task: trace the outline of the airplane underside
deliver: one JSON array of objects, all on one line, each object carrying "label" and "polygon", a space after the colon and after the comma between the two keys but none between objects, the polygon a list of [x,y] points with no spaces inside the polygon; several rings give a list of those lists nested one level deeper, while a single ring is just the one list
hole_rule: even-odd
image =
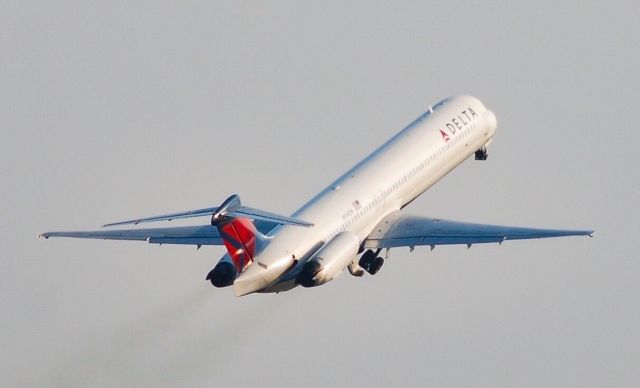
[{"label": "airplane underside", "polygon": [[[233,287],[236,296],[258,293],[287,291],[297,286],[316,287],[334,279],[346,270],[355,277],[378,274],[385,261],[380,252],[399,247],[429,246],[432,250],[437,245],[470,245],[485,243],[502,243],[509,240],[592,235],[592,230],[541,229],[461,222],[407,214],[405,207],[464,161],[472,156],[477,160],[488,160],[487,146],[492,142],[497,126],[496,116],[477,99],[469,96],[456,96],[439,102],[323,190],[291,216],[285,216],[242,205],[238,195],[232,195],[219,206],[107,224],[108,229],[94,231],[50,232],[41,234],[42,238],[64,237],[140,241],[156,244],[209,245],[225,246],[227,252],[205,278],[216,287]],[[210,221],[205,225],[131,229],[110,229],[118,226],[180,219],[207,216]]]}]

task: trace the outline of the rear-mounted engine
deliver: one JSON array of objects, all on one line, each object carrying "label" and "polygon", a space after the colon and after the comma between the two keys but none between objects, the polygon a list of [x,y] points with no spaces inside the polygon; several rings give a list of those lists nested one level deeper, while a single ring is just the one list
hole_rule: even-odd
[{"label": "rear-mounted engine", "polygon": [[237,276],[237,272],[233,264],[229,262],[225,261],[220,261],[208,274],[205,280],[210,280],[213,285],[218,288],[225,287],[229,286],[233,284]]}]

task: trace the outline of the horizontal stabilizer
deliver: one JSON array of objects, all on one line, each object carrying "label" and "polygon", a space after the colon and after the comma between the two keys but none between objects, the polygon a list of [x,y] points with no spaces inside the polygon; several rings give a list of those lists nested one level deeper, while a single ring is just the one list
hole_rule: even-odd
[{"label": "horizontal stabilizer", "polygon": [[249,219],[266,221],[277,224],[282,224],[309,227],[313,226],[313,224],[296,218],[279,215],[261,210],[243,206],[241,206],[227,213],[226,216],[231,217],[249,218]]},{"label": "horizontal stabilizer", "polygon": [[213,221],[222,218],[245,218],[263,221],[274,224],[279,224],[309,227],[314,225],[313,224],[291,217],[279,215],[250,207],[242,206],[238,195],[232,195],[220,206],[187,211],[135,219],[106,224],[102,227],[108,227],[143,223],[161,221],[170,221],[178,219],[201,217],[212,217]]},{"label": "horizontal stabilizer", "polygon": [[218,206],[213,208],[207,208],[182,212],[174,213],[163,215],[136,219],[112,223],[106,224],[102,227],[108,227],[126,225],[134,224],[135,225],[142,223],[150,222],[163,221],[171,221],[175,219],[190,218],[206,216],[210,216],[218,210]]}]

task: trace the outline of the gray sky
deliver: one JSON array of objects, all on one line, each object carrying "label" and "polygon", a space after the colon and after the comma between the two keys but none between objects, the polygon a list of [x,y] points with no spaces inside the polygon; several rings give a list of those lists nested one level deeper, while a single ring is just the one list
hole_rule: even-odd
[{"label": "gray sky", "polygon": [[[639,379],[640,269],[636,243],[640,232],[637,110],[639,83],[638,5],[634,2],[504,4],[432,2],[394,4],[275,2],[49,2],[18,1],[0,4],[0,170],[2,183],[0,372],[7,386],[209,386],[288,385],[538,387],[636,386]],[[595,228],[596,237],[508,243],[497,245],[395,251],[378,276],[358,279],[346,275],[322,287],[236,299],[231,289],[214,289],[203,279],[224,252],[222,248],[159,247],[141,243],[36,239],[37,233],[49,230],[94,228],[106,222],[163,212],[217,205],[232,193],[240,193],[245,204],[287,214],[438,100],[460,92],[477,96],[495,111],[500,125],[487,163],[468,161],[405,210],[413,213],[472,221],[544,227]]]}]

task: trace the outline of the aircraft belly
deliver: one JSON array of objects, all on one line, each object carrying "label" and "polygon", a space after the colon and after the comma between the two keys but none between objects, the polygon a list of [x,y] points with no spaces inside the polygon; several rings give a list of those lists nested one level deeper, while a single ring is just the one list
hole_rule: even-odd
[{"label": "aircraft belly", "polygon": [[[295,278],[300,269],[319,248],[339,233],[347,230],[355,233],[360,241],[364,241],[378,223],[390,213],[400,209],[442,178],[476,151],[482,144],[476,144],[480,139],[483,122],[480,116],[445,139],[440,135],[444,120],[469,103],[482,115],[485,109],[476,99],[462,100],[460,105],[454,102],[440,112],[435,112],[433,119],[410,125],[294,213],[295,217],[305,220],[315,225],[309,228],[301,228],[294,226],[283,226],[279,228],[264,251],[260,253],[256,259],[257,264],[262,267],[261,273],[270,272],[269,281],[259,292],[277,292],[295,287]],[[281,264],[287,257],[292,266],[285,270]],[[271,267],[279,267],[284,271],[278,273]],[[435,155],[431,160],[425,160],[430,155]]]}]

